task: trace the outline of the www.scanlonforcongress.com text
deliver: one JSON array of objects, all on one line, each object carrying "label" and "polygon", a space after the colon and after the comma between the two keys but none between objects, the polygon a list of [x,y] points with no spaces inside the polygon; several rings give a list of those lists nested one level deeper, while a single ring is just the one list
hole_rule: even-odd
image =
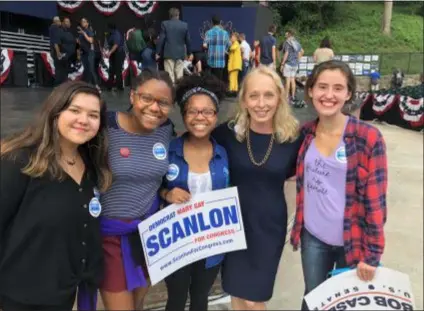
[{"label": "www.scanlonforcongress.com text", "polygon": [[179,261],[193,253],[195,253],[204,249],[216,247],[226,244],[232,243],[234,239],[230,239],[226,240],[217,242],[212,242],[208,244],[196,247],[191,248],[191,250],[185,252],[177,256],[173,257],[172,262],[171,260],[166,263],[160,267],[161,270],[165,269],[174,263],[178,262]]}]

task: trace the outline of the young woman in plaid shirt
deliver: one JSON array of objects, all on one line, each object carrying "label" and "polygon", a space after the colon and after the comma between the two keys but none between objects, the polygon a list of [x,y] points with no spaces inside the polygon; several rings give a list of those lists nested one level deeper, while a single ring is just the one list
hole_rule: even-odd
[{"label": "young woman in plaid shirt", "polygon": [[[344,115],[342,111],[343,106],[349,103],[356,89],[355,78],[347,63],[331,60],[317,65],[308,79],[305,89],[306,99],[313,104],[318,114],[318,119],[307,124],[302,128],[305,139],[299,151],[297,162],[297,207],[294,225],[291,236],[291,243],[296,251],[300,243],[305,287],[305,295],[325,281],[333,268],[356,268],[358,276],[361,280],[368,281],[372,280],[384,250],[385,242],[383,227],[386,221],[387,163],[385,142],[378,129],[353,117]],[[309,310],[304,300],[301,310]]]}]

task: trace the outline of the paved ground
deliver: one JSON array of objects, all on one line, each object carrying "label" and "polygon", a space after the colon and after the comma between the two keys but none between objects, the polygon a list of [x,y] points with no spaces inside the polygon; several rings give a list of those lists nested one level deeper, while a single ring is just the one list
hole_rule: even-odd
[{"label": "paved ground", "polygon": [[[383,261],[385,266],[404,272],[410,275],[412,285],[415,296],[417,310],[423,310],[423,142],[422,134],[386,125],[377,125],[381,130],[386,140],[388,150],[389,170],[388,221],[386,228],[387,236],[387,246]],[[1,89],[1,136],[6,135],[24,126],[30,121],[42,101],[48,94],[50,90],[46,89]],[[300,262],[300,254],[287,247],[284,252],[280,265],[273,297],[268,304],[269,309],[280,310],[290,310],[299,309],[303,288],[303,279]],[[161,306],[167,297],[163,284],[154,287],[148,297],[148,307]],[[128,105],[127,95],[121,95],[105,93],[109,109],[126,109]],[[294,210],[294,182],[287,182],[286,193],[290,215]],[[303,122],[313,118],[314,114],[311,108],[295,109],[296,116]],[[223,105],[219,117],[221,121],[226,120],[231,113],[233,101],[228,99]],[[177,109],[170,115],[176,125],[177,132],[184,129]],[[210,307],[214,310],[222,310],[228,308],[228,304],[224,302]],[[214,292],[220,294],[219,282],[217,282]]]}]

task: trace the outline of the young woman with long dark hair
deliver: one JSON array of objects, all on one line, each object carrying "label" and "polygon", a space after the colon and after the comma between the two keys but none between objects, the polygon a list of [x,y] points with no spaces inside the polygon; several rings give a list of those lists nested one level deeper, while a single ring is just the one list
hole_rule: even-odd
[{"label": "young woman with long dark hair", "polygon": [[89,303],[83,300],[83,293],[95,293],[103,274],[103,257],[99,217],[101,210],[98,195],[100,191],[106,191],[112,183],[112,175],[109,167],[107,150],[108,146],[106,123],[106,107],[95,87],[83,82],[66,82],[55,88],[45,102],[40,114],[31,125],[22,131],[1,141],[0,225],[0,300],[4,311],[27,310],[72,310],[77,290],[79,294],[79,304],[81,309],[94,309],[93,301]]}]

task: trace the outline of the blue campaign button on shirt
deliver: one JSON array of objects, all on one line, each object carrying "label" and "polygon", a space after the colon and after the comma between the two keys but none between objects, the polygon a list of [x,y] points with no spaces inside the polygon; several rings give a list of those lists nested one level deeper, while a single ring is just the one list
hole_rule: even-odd
[{"label": "blue campaign button on shirt", "polygon": [[167,153],[165,146],[161,143],[156,143],[153,147],[153,154],[157,160],[162,160],[166,159]]},{"label": "blue campaign button on shirt", "polygon": [[169,165],[168,170],[166,175],[166,179],[169,181],[173,181],[174,180],[178,177],[179,173],[179,167],[175,164],[173,163]]},{"label": "blue campaign button on shirt", "polygon": [[92,217],[96,218],[100,216],[102,208],[101,209],[101,205],[99,201],[96,197],[93,197],[90,202],[89,205],[89,212]]},{"label": "blue campaign button on shirt", "polygon": [[346,151],[344,145],[336,150],[335,156],[337,161],[341,163],[347,163]]}]

